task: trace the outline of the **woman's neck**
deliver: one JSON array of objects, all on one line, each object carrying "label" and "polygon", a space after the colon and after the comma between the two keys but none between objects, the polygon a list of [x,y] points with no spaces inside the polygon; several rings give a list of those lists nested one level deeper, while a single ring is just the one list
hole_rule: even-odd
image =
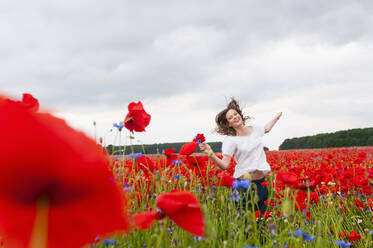
[{"label": "woman's neck", "polygon": [[235,128],[236,134],[236,136],[247,136],[249,135],[249,131],[248,128],[243,125],[241,127]]}]

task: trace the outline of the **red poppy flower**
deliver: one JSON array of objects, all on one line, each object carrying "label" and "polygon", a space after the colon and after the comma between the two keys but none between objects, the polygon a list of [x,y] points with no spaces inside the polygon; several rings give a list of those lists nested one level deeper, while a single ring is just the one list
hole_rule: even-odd
[{"label": "red poppy flower", "polygon": [[227,175],[224,174],[224,175],[220,177],[216,177],[218,178],[218,186],[221,186],[232,187],[233,182],[236,180],[234,177]]},{"label": "red poppy flower", "polygon": [[339,232],[338,235],[339,237],[346,238],[347,235],[346,232],[342,231],[344,232]]},{"label": "red poppy flower", "polygon": [[4,99],[0,97],[0,116],[5,116],[6,121],[0,122],[0,127],[2,140],[0,147],[0,234],[4,239],[5,247],[29,247],[32,232],[37,213],[35,204],[43,198],[47,198],[47,247],[80,247],[87,243],[92,242],[96,236],[119,230],[125,230],[129,227],[125,217],[125,200],[108,168],[108,159],[96,143],[81,132],[76,131],[69,127],[63,120],[46,113],[37,113],[30,111],[22,103]]},{"label": "red poppy flower", "polygon": [[204,134],[197,134],[193,141],[198,142],[196,143],[201,143],[205,142],[205,139]]},{"label": "red poppy flower", "polygon": [[261,183],[263,187],[268,186],[270,183],[267,181],[265,181]]},{"label": "red poppy flower", "polygon": [[176,191],[176,192],[167,193],[163,193],[158,196],[156,200],[156,205],[162,212],[154,212],[154,211],[143,213],[135,214],[133,217],[136,227],[140,229],[145,229],[151,227],[154,221],[155,220],[163,218],[164,216],[168,216],[173,222],[187,231],[197,236],[203,236],[205,229],[205,225],[202,212],[198,201],[192,193],[184,191],[180,192]]},{"label": "red poppy flower", "polygon": [[151,173],[153,173],[155,168],[153,161],[147,156],[143,155],[137,158],[137,162],[140,166],[140,167],[144,172],[147,176],[150,170]]},{"label": "red poppy flower", "polygon": [[39,109],[39,104],[38,100],[31,95],[32,94],[24,93],[22,99],[22,104],[28,109],[33,112],[37,112]]},{"label": "red poppy flower", "polygon": [[166,148],[164,152],[165,155],[168,156],[169,156],[177,150],[170,148]]},{"label": "red poppy flower", "polygon": [[292,185],[295,186],[298,184],[298,176],[295,174],[291,172],[287,172],[279,171],[277,174],[277,175],[276,179],[286,184]]},{"label": "red poppy flower", "polygon": [[373,211],[373,198],[369,198],[366,203],[367,205],[370,209],[371,210]]},{"label": "red poppy flower", "polygon": [[272,217],[272,213],[269,211],[265,211],[264,215],[264,219],[266,219],[266,220]]},{"label": "red poppy flower", "polygon": [[125,127],[133,133],[135,131],[137,132],[141,132],[145,131],[145,127],[149,125],[151,117],[148,113],[146,113],[140,100],[137,104],[133,102],[128,105],[128,108],[129,112],[125,118],[124,123],[125,123]]},{"label": "red poppy flower", "polygon": [[193,141],[194,142],[190,142],[183,145],[180,150],[179,154],[182,155],[190,155],[196,151],[198,143]]},{"label": "red poppy flower", "polygon": [[262,211],[259,210],[255,211],[255,218],[258,219],[260,218],[262,213],[260,212]]},{"label": "red poppy flower", "polygon": [[364,205],[360,200],[356,199],[354,199],[354,202],[357,208],[361,211],[363,208],[364,210]]},{"label": "red poppy flower", "polygon": [[356,241],[360,239],[362,237],[357,233],[358,232],[354,230],[354,231],[351,232],[349,236],[349,241]]}]

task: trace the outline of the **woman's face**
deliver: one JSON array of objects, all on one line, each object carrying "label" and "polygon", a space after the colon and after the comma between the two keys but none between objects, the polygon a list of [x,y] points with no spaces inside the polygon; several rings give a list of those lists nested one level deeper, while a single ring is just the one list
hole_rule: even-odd
[{"label": "woman's face", "polygon": [[243,123],[242,119],[240,115],[236,110],[232,109],[230,109],[226,114],[226,118],[228,122],[228,126],[231,127],[235,128],[239,127],[243,125]]}]

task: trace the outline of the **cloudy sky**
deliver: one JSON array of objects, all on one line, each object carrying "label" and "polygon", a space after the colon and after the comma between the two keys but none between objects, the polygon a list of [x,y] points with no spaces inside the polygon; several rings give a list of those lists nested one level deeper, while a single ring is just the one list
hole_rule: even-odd
[{"label": "cloudy sky", "polygon": [[166,0],[153,1],[97,0],[75,0],[53,1],[48,0],[18,1],[2,0],[0,4],[0,93],[19,100],[24,92],[32,93],[38,99],[43,109],[51,111],[91,137],[95,136],[93,121],[97,122],[95,135],[105,137],[105,143],[128,143],[127,132],[122,132],[121,141],[116,130],[110,131],[114,122],[122,121],[127,113],[127,105],[133,101],[142,101],[146,110],[152,117],[146,132],[137,134],[134,142],[143,144],[190,141],[198,133],[204,133],[208,141],[220,141],[224,138],[213,133],[215,115],[224,108],[232,96],[236,97],[244,107],[246,113],[255,118],[256,123],[265,124],[279,112],[283,111],[283,116],[271,132],[265,135],[264,142],[270,149],[277,149],[284,139],[354,128],[373,127],[373,1],[329,0],[292,0],[254,1],[244,0],[224,1],[190,0],[186,1]]}]

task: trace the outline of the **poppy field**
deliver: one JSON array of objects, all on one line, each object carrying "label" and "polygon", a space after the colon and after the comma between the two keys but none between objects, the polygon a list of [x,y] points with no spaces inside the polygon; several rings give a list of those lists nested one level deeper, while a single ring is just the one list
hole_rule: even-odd
[{"label": "poppy field", "polygon": [[[166,150],[165,154],[155,155],[135,154],[134,159],[112,161],[112,170],[127,193],[132,214],[159,209],[156,204],[158,194],[166,192],[174,192],[185,191],[192,192],[199,202],[204,216],[205,228],[203,237],[197,236],[180,228],[175,222],[166,217],[154,223],[146,230],[135,230],[122,238],[112,240],[114,247],[173,247],[345,247],[373,247],[373,214],[372,180],[373,176],[373,146],[363,148],[346,148],[303,150],[266,151],[267,159],[273,169],[266,177],[269,190],[269,198],[267,202],[267,211],[261,215],[259,211],[248,209],[238,211],[236,205],[240,200],[234,193],[234,189],[239,187],[232,176],[235,163],[232,159],[230,169],[223,171],[217,168],[206,155],[182,155]],[[194,216],[185,216],[186,219]]]},{"label": "poppy field", "polygon": [[[254,206],[257,198],[253,184],[248,180],[239,181],[232,177],[236,165],[233,159],[228,170],[218,169],[207,155],[195,153],[198,143],[207,142],[203,134],[198,134],[179,150],[166,149],[159,154],[133,153],[129,156],[109,156],[103,147],[82,133],[71,128],[63,120],[39,111],[38,100],[25,93],[21,102],[0,96],[0,114],[7,117],[7,121],[0,123],[0,130],[4,130],[3,145],[0,154],[0,247],[172,247],[373,247],[373,147],[360,147],[302,150],[266,151],[267,160],[271,167],[263,184],[268,187],[269,193],[266,212],[255,211]],[[117,132],[129,132],[128,138],[133,139],[137,132],[143,132],[151,120],[150,114],[146,113],[142,104],[138,102],[129,104],[124,120],[115,126]],[[251,204],[244,208],[239,207],[242,200],[238,191],[250,188]]]}]

